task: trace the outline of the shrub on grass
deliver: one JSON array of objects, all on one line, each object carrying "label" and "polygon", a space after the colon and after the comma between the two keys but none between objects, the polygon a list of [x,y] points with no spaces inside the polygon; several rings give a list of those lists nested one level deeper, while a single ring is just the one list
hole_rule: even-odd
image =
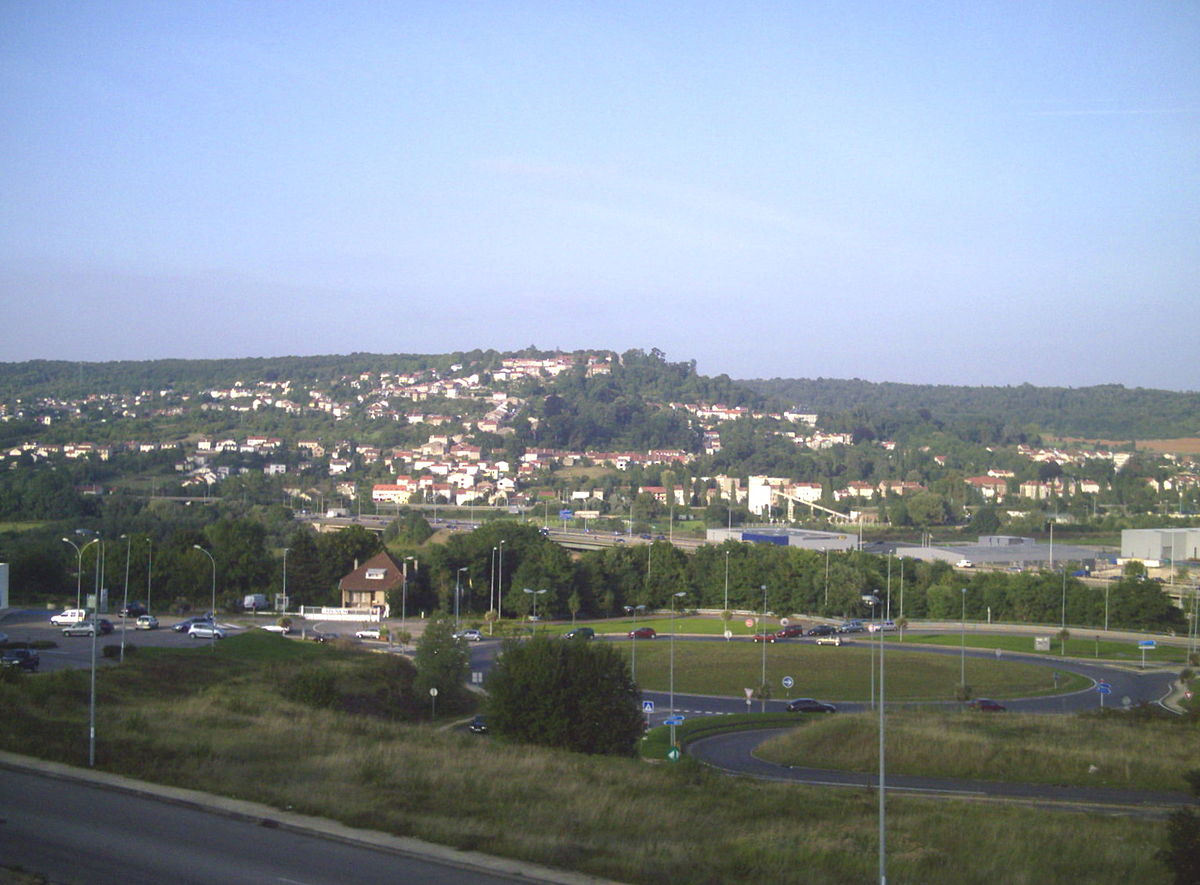
[{"label": "shrub on grass", "polygon": [[299,669],[284,682],[281,688],[282,695],[289,700],[319,708],[331,708],[337,703],[339,696],[333,672],[326,667],[310,666]]}]

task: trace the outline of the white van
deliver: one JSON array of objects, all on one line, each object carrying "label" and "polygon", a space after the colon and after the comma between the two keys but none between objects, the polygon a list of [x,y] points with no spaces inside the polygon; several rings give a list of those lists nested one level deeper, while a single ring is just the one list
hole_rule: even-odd
[{"label": "white van", "polygon": [[51,623],[57,626],[71,626],[82,622],[87,619],[87,612],[83,609],[67,609],[62,612],[50,618]]},{"label": "white van", "polygon": [[268,607],[268,601],[265,594],[249,594],[244,597],[243,604],[243,608],[248,611],[255,611],[266,610]]}]

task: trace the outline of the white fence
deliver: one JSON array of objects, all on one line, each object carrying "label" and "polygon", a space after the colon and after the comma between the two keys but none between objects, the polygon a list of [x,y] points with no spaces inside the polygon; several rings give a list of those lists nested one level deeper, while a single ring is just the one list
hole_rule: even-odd
[{"label": "white fence", "polygon": [[368,608],[364,609],[357,609],[313,606],[301,606],[299,615],[305,619],[330,621],[377,622],[381,621],[381,614],[376,610]]}]

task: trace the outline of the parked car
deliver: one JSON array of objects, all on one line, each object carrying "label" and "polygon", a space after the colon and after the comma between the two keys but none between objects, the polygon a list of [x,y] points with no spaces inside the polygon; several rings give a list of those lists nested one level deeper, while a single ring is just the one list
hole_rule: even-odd
[{"label": "parked car", "polygon": [[1005,707],[992,699],[984,698],[977,698],[970,701],[967,705],[970,709],[983,712],[995,712],[1006,711]]},{"label": "parked car", "polygon": [[291,633],[291,627],[287,625],[277,624],[268,624],[266,625],[261,625],[260,629],[277,634],[284,635]]},{"label": "parked car", "polygon": [[148,614],[143,614],[138,617],[135,625],[137,630],[150,630],[159,628],[159,621],[155,616]]},{"label": "parked car", "polygon": [[826,624],[819,624],[807,630],[805,635],[812,637],[831,635],[837,631],[834,626]]},{"label": "parked car", "polygon": [[968,559],[964,558],[959,560],[955,564],[957,568],[961,568],[966,569],[973,568],[973,562]]},{"label": "parked car", "polygon": [[789,702],[786,708],[787,712],[812,713],[832,713],[836,712],[836,707],[830,703],[821,702],[811,698],[798,698]]},{"label": "parked car", "polygon": [[32,649],[24,648],[12,648],[4,650],[0,660],[0,665],[32,672],[36,672],[39,666],[40,660],[38,653]]},{"label": "parked car", "polygon": [[185,619],[173,625],[172,629],[176,632],[188,632],[193,625],[197,624],[212,623],[212,618],[208,615],[196,616]]},{"label": "parked car", "polygon": [[87,620],[87,612],[83,609],[67,609],[62,612],[51,617],[50,621],[53,625],[62,626],[77,624],[83,621]]},{"label": "parked car", "polygon": [[83,621],[63,627],[62,632],[64,636],[92,636],[98,626],[100,635],[104,635],[112,633],[114,628],[111,622],[106,619],[101,618],[97,622],[89,621]]},{"label": "parked car", "polygon": [[868,632],[893,632],[897,629],[895,623],[889,619],[881,623],[877,622],[871,622],[867,624],[867,628]]},{"label": "parked car", "polygon": [[765,642],[774,643],[776,640],[776,634],[772,632],[762,632],[753,635],[752,640],[755,642]]},{"label": "parked car", "polygon": [[632,630],[628,633],[628,637],[632,639],[651,639],[655,638],[657,634],[655,628],[645,627]]},{"label": "parked car", "polygon": [[801,625],[789,625],[777,631],[775,635],[777,639],[782,639],[802,637],[805,631]]},{"label": "parked car", "polygon": [[211,639],[222,639],[226,637],[226,632],[212,622],[205,621],[192,624],[187,631],[188,636],[192,638]]},{"label": "parked car", "polygon": [[819,636],[816,639],[816,644],[823,645],[829,645],[840,646],[842,643],[842,638],[836,633]]},{"label": "parked car", "polygon": [[147,613],[146,607],[141,602],[130,602],[122,608],[119,613],[122,618],[136,618]]},{"label": "parked car", "polygon": [[590,640],[595,638],[595,632],[593,628],[582,626],[573,629],[564,634],[564,638],[569,639],[581,639]]},{"label": "parked car", "polygon": [[847,620],[837,627],[837,632],[845,634],[858,633],[864,632],[865,628],[862,620]]},{"label": "parked car", "polygon": [[483,734],[487,733],[487,726],[484,717],[481,715],[476,715],[469,725],[470,732],[477,734]]},{"label": "parked car", "polygon": [[480,629],[470,628],[454,634],[454,638],[469,641],[481,641],[483,637]]},{"label": "parked car", "polygon": [[356,638],[363,639],[368,639],[379,640],[381,637],[381,631],[379,627],[370,627],[356,631],[355,634]]}]

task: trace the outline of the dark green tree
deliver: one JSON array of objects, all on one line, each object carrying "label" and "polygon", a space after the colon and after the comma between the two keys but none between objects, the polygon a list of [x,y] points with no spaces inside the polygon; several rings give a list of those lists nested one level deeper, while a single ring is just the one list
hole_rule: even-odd
[{"label": "dark green tree", "polygon": [[437,706],[447,712],[462,710],[467,706],[469,694],[465,684],[469,673],[469,653],[464,643],[454,637],[453,619],[442,615],[436,615],[428,622],[422,635],[418,640],[414,660],[417,674],[413,684],[418,699],[428,698],[430,689],[437,688]]},{"label": "dark green tree", "polygon": [[513,740],[593,754],[632,755],[641,733],[640,693],[631,676],[625,660],[613,646],[600,643],[572,643],[540,636],[526,642],[508,641],[487,681],[489,695],[486,707],[490,729],[499,736]]}]

